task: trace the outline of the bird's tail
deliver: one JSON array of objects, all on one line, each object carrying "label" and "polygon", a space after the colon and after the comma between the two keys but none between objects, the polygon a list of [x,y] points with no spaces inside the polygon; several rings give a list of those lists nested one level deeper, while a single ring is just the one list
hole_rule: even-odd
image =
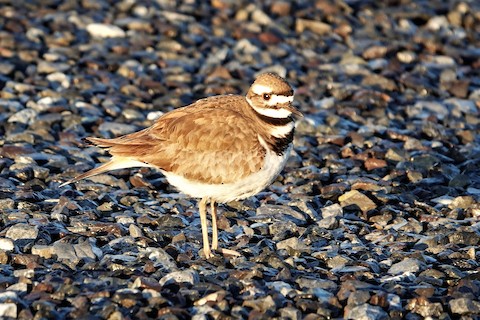
[{"label": "bird's tail", "polygon": [[114,170],[135,167],[151,167],[151,165],[137,160],[133,160],[128,158],[122,157],[117,157],[113,156],[110,161],[84,173],[77,176],[61,184],[59,187],[62,187],[71,183],[73,183],[86,178],[109,171]]}]

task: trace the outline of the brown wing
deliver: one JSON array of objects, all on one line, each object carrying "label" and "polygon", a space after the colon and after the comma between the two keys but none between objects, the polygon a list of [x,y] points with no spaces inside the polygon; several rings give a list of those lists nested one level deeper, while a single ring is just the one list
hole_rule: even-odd
[{"label": "brown wing", "polygon": [[139,161],[182,176],[191,180],[208,183],[230,183],[259,170],[263,163],[265,151],[258,140],[258,135],[253,122],[237,111],[219,108],[200,108],[179,109],[160,118],[153,126],[135,133],[113,139],[106,139],[90,138],[89,140],[101,147],[106,147],[114,158],[126,158]]}]

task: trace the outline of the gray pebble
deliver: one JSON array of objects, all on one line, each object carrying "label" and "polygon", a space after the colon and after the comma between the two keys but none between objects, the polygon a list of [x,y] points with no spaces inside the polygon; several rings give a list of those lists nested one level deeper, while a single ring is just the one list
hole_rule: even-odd
[{"label": "gray pebble", "polygon": [[22,110],[17,112],[8,118],[8,122],[13,123],[13,122],[17,122],[25,124],[32,124],[36,119],[38,115],[38,114],[35,110],[31,109],[24,109]]},{"label": "gray pebble", "polygon": [[170,284],[174,283],[181,284],[183,283],[191,285],[195,285],[200,281],[199,276],[197,272],[193,270],[185,270],[181,271],[176,271],[168,273],[168,274],[161,278],[159,282],[161,286],[169,285]]},{"label": "gray pebble", "polygon": [[366,320],[379,320],[388,319],[389,317],[387,313],[379,307],[370,305],[366,303],[356,306],[346,312],[345,319]]},{"label": "gray pebble", "polygon": [[407,273],[415,273],[419,271],[424,268],[424,264],[420,261],[418,259],[410,258],[406,258],[401,261],[392,265],[388,271],[389,274],[396,275]]},{"label": "gray pebble", "polygon": [[29,224],[20,223],[12,226],[8,229],[6,233],[6,237],[12,239],[12,240],[29,239],[35,239],[38,237],[39,231],[38,227],[29,225]]}]

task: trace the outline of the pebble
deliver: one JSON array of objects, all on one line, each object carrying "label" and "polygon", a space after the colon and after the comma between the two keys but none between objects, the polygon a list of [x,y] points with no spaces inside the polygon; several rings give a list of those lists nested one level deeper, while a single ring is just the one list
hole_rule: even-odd
[{"label": "pebble", "polygon": [[117,26],[109,24],[95,23],[91,23],[86,26],[86,29],[90,35],[100,38],[122,38],[126,36],[126,34],[124,30]]},{"label": "pebble", "polygon": [[339,197],[340,204],[343,208],[351,206],[355,206],[359,208],[362,212],[366,212],[374,209],[378,206],[368,197],[357,190],[352,190],[347,192]]},{"label": "pebble", "polygon": [[388,273],[391,274],[396,275],[406,273],[415,273],[419,271],[423,268],[423,264],[417,259],[411,258],[405,258],[405,259],[399,262],[394,264],[389,268]]},{"label": "pebble", "polygon": [[468,298],[456,298],[458,299],[453,299],[449,301],[449,306],[452,313],[455,314],[465,315],[470,314],[480,314],[480,301],[476,301]]},{"label": "pebble", "polygon": [[8,122],[12,123],[16,122],[24,124],[32,124],[35,120],[37,118],[38,114],[35,110],[31,109],[24,109],[15,113],[11,116],[8,118]]},{"label": "pebble", "polygon": [[308,30],[316,34],[320,35],[324,35],[331,32],[332,31],[332,27],[328,24],[320,21],[315,20],[303,19],[297,19],[296,22],[295,31],[298,33],[302,33],[306,30]]},{"label": "pebble", "polygon": [[38,237],[39,231],[37,226],[28,225],[28,224],[19,223],[12,226],[8,229],[5,235],[6,237],[11,239],[15,241],[15,240],[28,239],[35,239]]},{"label": "pebble", "polygon": [[50,259],[55,253],[55,249],[53,246],[43,245],[39,245],[37,244],[33,246],[31,250],[32,254],[37,255],[41,257],[46,259]]},{"label": "pebble", "polygon": [[17,309],[17,305],[14,303],[0,303],[0,317],[9,318],[17,318],[17,314],[18,310]]},{"label": "pebble", "polygon": [[[9,251],[13,251],[14,247],[14,241],[13,243],[12,239],[4,238],[0,238],[0,250]],[[14,240],[16,240],[15,238]]]},{"label": "pebble", "polygon": [[326,206],[321,209],[322,218],[325,219],[331,217],[342,217],[343,215],[343,211],[342,206],[336,203],[329,206]]},{"label": "pebble", "polygon": [[183,271],[177,271],[171,272],[160,279],[159,284],[162,286],[173,284],[173,283],[182,284],[196,285],[199,281],[199,276],[197,272],[193,270],[187,270]]},{"label": "pebble", "polygon": [[354,307],[350,310],[348,310],[345,316],[346,319],[365,320],[381,320],[389,318],[388,314],[378,306],[373,306],[367,303],[365,303]]}]

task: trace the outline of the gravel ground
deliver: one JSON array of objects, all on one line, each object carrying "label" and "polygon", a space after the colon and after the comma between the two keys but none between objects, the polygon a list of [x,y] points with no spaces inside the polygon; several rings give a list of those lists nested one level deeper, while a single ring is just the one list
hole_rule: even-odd
[{"label": "gravel ground", "polygon": [[[227,319],[231,318],[322,319],[480,319],[480,222],[480,153],[479,124],[480,94],[480,3],[476,1],[351,1],[262,0],[255,5],[245,1],[137,1],[77,0],[13,1],[0,0],[0,317],[24,319]],[[246,92],[257,72],[274,71],[287,78],[296,90],[296,104],[306,116],[298,125],[294,149],[282,176],[264,192],[246,200],[220,206],[220,245],[239,251],[243,256],[202,259],[200,222],[195,199],[188,199],[168,185],[162,175],[151,169],[122,170],[60,189],[58,184],[106,160],[107,154],[82,142],[85,136],[113,137],[147,127],[162,113],[209,95]]]}]

